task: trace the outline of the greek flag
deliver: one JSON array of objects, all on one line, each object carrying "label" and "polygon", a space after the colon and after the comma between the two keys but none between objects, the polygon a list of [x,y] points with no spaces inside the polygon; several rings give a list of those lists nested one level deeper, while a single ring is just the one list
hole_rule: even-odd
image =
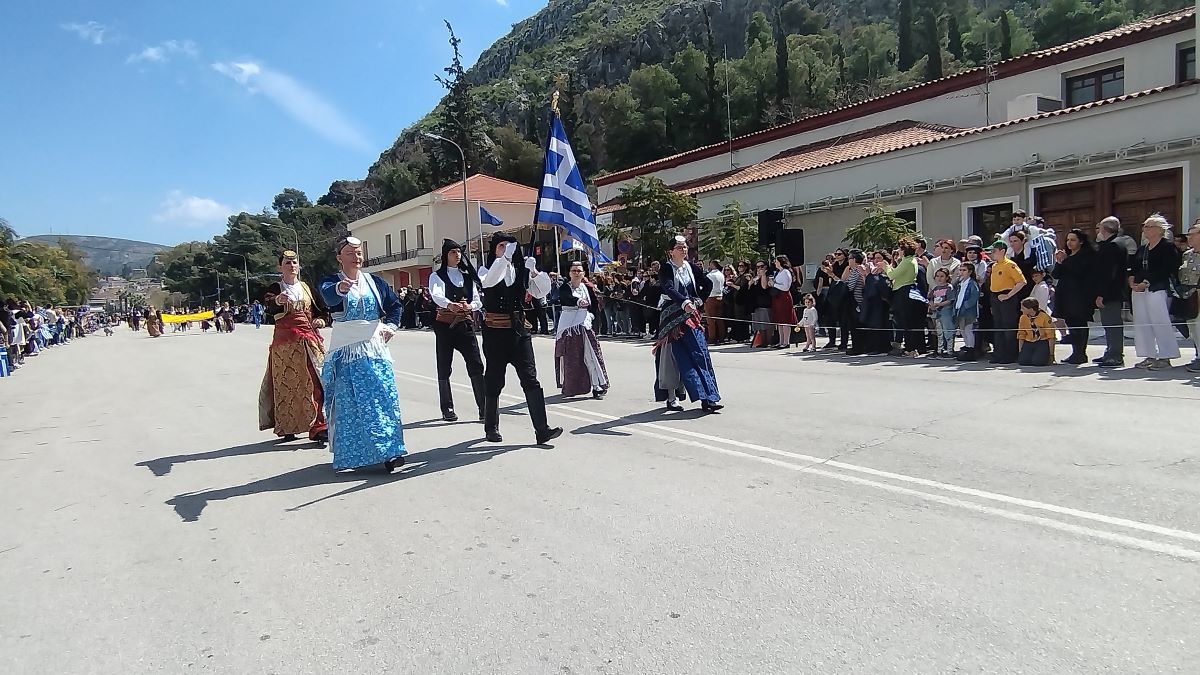
[{"label": "greek flag", "polygon": [[585,249],[584,245],[575,239],[570,238],[562,239],[561,246],[561,252],[565,253],[572,250],[577,250],[584,251]]},{"label": "greek flag", "polygon": [[601,252],[597,229],[590,201],[560,117],[555,113],[552,118],[544,162],[544,175],[534,219],[534,223],[551,225],[562,229],[563,236],[579,242],[594,258],[606,263],[611,261]]},{"label": "greek flag", "polygon": [[480,223],[489,225],[498,226],[502,225],[503,221],[489,212],[481,203],[478,203]]}]

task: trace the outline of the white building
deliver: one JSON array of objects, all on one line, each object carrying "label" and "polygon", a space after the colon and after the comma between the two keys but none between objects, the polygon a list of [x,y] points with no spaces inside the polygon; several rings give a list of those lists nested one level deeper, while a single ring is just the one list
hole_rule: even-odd
[{"label": "white building", "polygon": [[459,181],[349,224],[349,233],[363,241],[366,271],[378,274],[396,288],[426,284],[445,237],[461,243],[468,237],[463,218],[469,219],[470,237],[477,239],[480,232],[480,207],[505,222],[501,227],[482,225],[482,234],[486,238],[499,229],[511,229],[529,226],[533,218],[538,192],[533,188],[477,173],[466,180],[467,207],[464,215],[463,182]]},{"label": "white building", "polygon": [[1173,224],[1190,222],[1200,215],[1200,180],[1193,168],[1200,157],[1200,88],[1195,71],[1196,9],[1189,8],[1141,21],[1065,45],[1037,51],[996,64],[991,73],[979,68],[713,145],[699,148],[598,178],[600,213],[619,210],[619,188],[637,177],[654,175],[679,191],[697,196],[701,220],[713,217],[727,202],[737,199],[746,211],[783,210],[788,229],[803,229],[808,264],[840,245],[847,229],[862,220],[862,208],[877,199],[914,223],[927,239],[993,235],[1006,225],[1014,208],[1025,208],[1059,229],[1091,228],[1106,215],[1117,215],[1134,235],[1147,214],[1161,211]]}]

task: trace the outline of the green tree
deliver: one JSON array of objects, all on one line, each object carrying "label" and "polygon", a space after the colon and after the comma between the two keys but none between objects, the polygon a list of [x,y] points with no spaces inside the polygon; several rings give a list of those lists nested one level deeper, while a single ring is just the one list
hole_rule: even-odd
[{"label": "green tree", "polygon": [[734,199],[726,204],[715,220],[708,223],[702,228],[699,238],[699,249],[704,258],[724,261],[750,259],[760,252],[757,246],[757,222],[743,213],[741,203]]},{"label": "green tree", "polygon": [[1034,14],[1033,33],[1039,43],[1047,46],[1058,45],[1099,32],[1097,24],[1099,6],[1085,0],[1049,0],[1043,2]]},{"label": "green tree", "polygon": [[957,16],[954,14],[950,14],[947,19],[947,51],[957,60],[961,61],[964,56],[964,52],[962,39],[962,35]]},{"label": "green tree", "polygon": [[912,0],[899,0],[897,12],[898,56],[898,68],[902,71],[907,71],[912,67],[916,59],[914,50],[912,29],[913,21]]},{"label": "green tree", "polygon": [[672,237],[684,229],[695,217],[698,211],[698,204],[694,196],[679,194],[672,190],[661,180],[655,177],[641,177],[623,187],[618,196],[624,208],[618,213],[622,226],[636,231],[644,259],[655,260],[664,257]]},{"label": "green tree", "polygon": [[812,9],[807,0],[792,0],[783,4],[780,13],[780,19],[785,33],[792,35],[817,35],[828,21],[823,14]]},{"label": "green tree", "polygon": [[541,148],[533,143],[525,140],[513,126],[496,127],[493,134],[496,144],[493,153],[496,165],[496,177],[532,187],[541,186],[544,156]]},{"label": "green tree", "polygon": [[775,124],[781,124],[791,120],[791,96],[790,89],[788,43],[787,36],[783,29],[783,21],[781,15],[783,0],[776,0],[775,9],[775,105]]},{"label": "green tree", "polygon": [[927,9],[923,14],[923,36],[927,51],[927,56],[925,76],[927,82],[939,79],[943,76],[943,70],[942,57],[937,19],[932,10]]},{"label": "green tree", "polygon": [[748,51],[756,45],[763,51],[768,53],[772,48],[772,30],[766,14],[761,11],[756,11],[751,17],[747,27],[745,47]]},{"label": "green tree", "polygon": [[1009,12],[1006,10],[1001,13],[999,18],[1000,36],[1000,60],[1006,60],[1014,56],[1012,41],[1011,21]]},{"label": "green tree", "polygon": [[880,202],[876,201],[864,209],[866,217],[856,225],[848,229],[843,242],[855,248],[863,250],[872,250],[876,249],[891,250],[899,240],[912,234],[912,225],[890,211]]},{"label": "green tree", "polygon": [[[462,63],[461,40],[456,35],[451,24],[445,21],[453,54],[451,64],[444,69],[445,76],[435,76],[435,80],[448,91],[441,105],[440,121],[443,135],[459,144],[466,158],[468,176],[478,170],[482,163],[489,141],[484,133],[485,125],[476,96]],[[441,147],[438,151],[444,159],[443,166],[458,167],[457,150]]]}]

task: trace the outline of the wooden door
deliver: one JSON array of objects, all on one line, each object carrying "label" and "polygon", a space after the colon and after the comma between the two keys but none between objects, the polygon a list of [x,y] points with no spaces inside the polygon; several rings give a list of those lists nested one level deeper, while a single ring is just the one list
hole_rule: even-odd
[{"label": "wooden door", "polygon": [[1141,225],[1149,215],[1157,213],[1163,216],[1174,225],[1178,225],[1181,212],[1182,175],[1180,170],[1174,169],[1111,179],[1112,213],[1120,219],[1124,230],[1140,241]]},{"label": "wooden door", "polygon": [[1078,227],[1093,235],[1097,220],[1096,213],[1097,199],[1099,186],[1096,181],[1085,182],[1039,189],[1035,191],[1035,214],[1041,216],[1049,227],[1054,228],[1059,242],[1064,242],[1067,231]]}]

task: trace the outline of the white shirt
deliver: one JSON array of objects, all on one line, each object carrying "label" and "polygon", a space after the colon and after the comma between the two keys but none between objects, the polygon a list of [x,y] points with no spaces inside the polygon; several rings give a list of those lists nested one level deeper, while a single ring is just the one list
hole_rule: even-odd
[{"label": "white shirt", "polygon": [[818,314],[815,307],[806,307],[803,311],[801,319],[799,323],[802,327],[812,326],[815,327],[818,323]]},{"label": "white shirt", "polygon": [[709,296],[711,298],[722,298],[725,280],[724,273],[720,270],[713,270],[706,275],[712,284],[712,289]]},{"label": "white shirt", "polygon": [[1044,281],[1034,285],[1029,297],[1036,299],[1041,310],[1050,313],[1049,303],[1050,295],[1050,289],[1046,282]]},{"label": "white shirt", "polygon": [[[445,284],[436,271],[429,276],[428,288],[432,299],[437,306],[443,308],[451,304],[445,293]],[[447,267],[446,271],[450,281],[455,287],[464,288],[464,276],[459,268]],[[479,310],[482,306],[481,294],[475,291],[469,304],[472,310]]]},{"label": "white shirt", "polygon": [[295,284],[289,284],[281,280],[279,283],[286,296],[293,302],[298,302],[303,299],[303,295],[300,284],[301,283],[298,279]]},{"label": "white shirt", "polygon": [[775,274],[772,281],[772,286],[781,291],[785,291],[789,292],[792,284],[792,276],[790,270],[781,267]]},{"label": "white shirt", "polygon": [[[483,288],[491,288],[503,281],[505,285],[510,286],[516,282],[516,271],[509,258],[499,257],[490,267],[483,267],[478,270],[480,274]],[[533,297],[543,300],[549,292],[551,284],[548,274],[534,270],[534,274],[530,276],[528,290]]]}]

